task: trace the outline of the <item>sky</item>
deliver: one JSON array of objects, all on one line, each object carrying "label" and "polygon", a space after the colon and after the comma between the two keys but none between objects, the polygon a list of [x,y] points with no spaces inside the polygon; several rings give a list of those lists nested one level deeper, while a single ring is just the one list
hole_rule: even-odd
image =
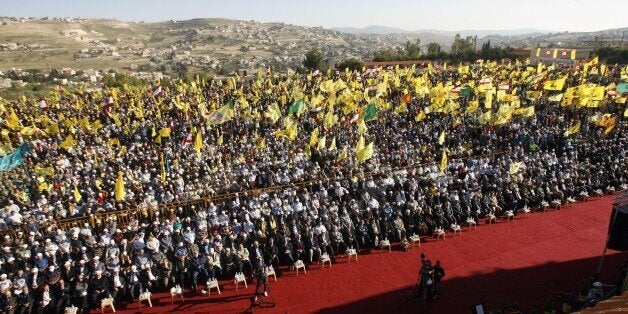
[{"label": "sky", "polygon": [[459,1],[445,0],[268,0],[97,0],[0,0],[0,16],[25,17],[65,17],[114,18],[125,21],[140,21],[153,22],[173,19],[182,20],[196,18],[224,18],[265,22],[283,22],[302,26],[343,27],[363,27],[374,25],[402,28],[407,30],[434,29],[453,31],[458,30],[478,30],[535,29],[553,31],[593,31],[628,26],[628,0],[463,0]]}]

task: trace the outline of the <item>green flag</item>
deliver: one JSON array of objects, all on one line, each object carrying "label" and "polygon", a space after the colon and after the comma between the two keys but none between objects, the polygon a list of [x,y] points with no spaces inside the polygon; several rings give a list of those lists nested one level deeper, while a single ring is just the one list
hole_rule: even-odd
[{"label": "green flag", "polygon": [[365,109],[362,115],[362,118],[365,122],[377,119],[377,111],[376,107],[374,103],[370,103]]},{"label": "green flag", "polygon": [[293,102],[292,103],[289,108],[289,113],[298,116],[300,116],[304,110],[304,103],[303,99],[298,100]]},{"label": "green flag", "polygon": [[471,87],[467,86],[465,87],[460,89],[459,94],[461,96],[469,97],[472,96],[473,92],[473,89]]},{"label": "green flag", "polygon": [[617,85],[617,91],[619,94],[628,93],[628,82],[622,82]]}]

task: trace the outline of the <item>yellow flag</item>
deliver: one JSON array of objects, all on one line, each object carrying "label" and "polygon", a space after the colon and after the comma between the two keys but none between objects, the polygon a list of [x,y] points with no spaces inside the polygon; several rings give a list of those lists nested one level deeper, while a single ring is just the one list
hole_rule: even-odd
[{"label": "yellow flag", "polygon": [[265,111],[264,116],[270,119],[275,123],[281,118],[281,112],[277,103],[272,103],[274,104],[269,105],[266,112]]},{"label": "yellow flag", "polygon": [[357,151],[356,153],[358,161],[361,162],[365,161],[373,157],[374,151],[374,144],[375,143],[371,142],[363,148]]},{"label": "yellow flag", "polygon": [[486,124],[490,122],[492,117],[492,113],[489,109],[489,111],[487,111],[481,115],[480,115],[478,119],[479,121],[482,125]]},{"label": "yellow flag", "polygon": [[329,150],[332,151],[336,148],[336,139],[337,138],[333,137],[331,143],[329,147]]},{"label": "yellow flag", "polygon": [[114,138],[110,139],[107,143],[108,145],[114,147],[112,146],[117,146],[119,147],[121,145],[119,139],[117,138]]},{"label": "yellow flag", "polygon": [[220,145],[224,144],[223,143],[223,135],[221,134],[217,140],[217,144]]},{"label": "yellow flag", "polygon": [[346,159],[348,156],[348,149],[346,145],[342,150],[337,157],[336,161],[337,160]]},{"label": "yellow flag", "polygon": [[64,141],[60,144],[60,148],[67,149],[74,146],[75,144],[74,140],[72,135],[68,135]]},{"label": "yellow flag", "polygon": [[527,117],[531,117],[534,116],[535,112],[535,108],[534,106],[530,106],[523,109],[523,116]]},{"label": "yellow flag", "polygon": [[120,201],[124,199],[126,195],[123,178],[123,174],[122,171],[118,171],[117,178],[115,185],[115,190],[114,192],[116,201]]},{"label": "yellow flag", "polygon": [[9,108],[9,115],[5,122],[10,129],[15,129],[20,127],[21,125],[20,119],[18,117],[15,112],[13,108]]},{"label": "yellow flag", "polygon": [[311,133],[309,144],[311,147],[315,146],[318,142],[319,141],[318,134],[319,136],[319,132],[318,128],[315,128]]},{"label": "yellow flag", "polygon": [[440,167],[440,171],[443,172],[444,172],[447,167],[448,163],[447,155],[445,150],[443,150],[441,161]]},{"label": "yellow flag", "polygon": [[36,166],[35,171],[36,174],[41,175],[54,176],[55,170],[54,172],[54,167],[48,167],[44,168],[42,167]]},{"label": "yellow flag", "polygon": [[47,184],[46,182],[42,182],[38,187],[38,191],[41,191],[39,192],[50,190],[51,187],[52,189],[52,185]]},{"label": "yellow flag", "polygon": [[548,90],[561,91],[563,88],[567,78],[567,74],[561,78],[555,80],[551,80],[544,83],[544,85],[543,89]]},{"label": "yellow flag", "polygon": [[194,148],[197,153],[200,153],[203,146],[202,132],[200,131],[201,130],[197,131],[195,139]]},{"label": "yellow flag", "polygon": [[566,137],[570,135],[578,133],[580,129],[580,123],[579,123],[569,128],[566,132],[565,130],[564,136]]},{"label": "yellow flag", "polygon": [[415,117],[415,121],[418,122],[423,120],[424,118],[425,120],[426,115],[424,111],[422,109]]},{"label": "yellow flag", "polygon": [[479,107],[479,102],[478,100],[474,100],[470,102],[466,110],[466,113],[469,114],[475,112]]},{"label": "yellow flag", "polygon": [[162,185],[166,185],[166,179],[165,164],[163,160],[163,156],[160,157],[161,161],[161,172],[160,177]]},{"label": "yellow flag", "polygon": [[445,136],[445,131],[442,131],[439,137],[438,141],[439,145],[443,145],[444,144],[446,135]]},{"label": "yellow flag", "polygon": [[521,167],[522,163],[523,162],[513,162],[515,163],[511,163],[509,167],[509,172],[510,174],[514,174],[518,173]]},{"label": "yellow flag", "polygon": [[614,128],[615,128],[616,124],[611,124],[613,125],[609,125],[608,128],[607,126],[604,132],[606,136],[607,135],[610,134]]},{"label": "yellow flag", "polygon": [[358,130],[358,134],[363,135],[361,134],[365,134],[368,130],[368,129],[364,120],[360,119],[359,120],[357,123]]},{"label": "yellow flag", "polygon": [[324,149],[326,145],[326,136],[324,136],[326,135],[322,136],[318,142],[317,148],[319,151]]},{"label": "yellow flag", "polygon": [[74,201],[78,203],[79,202],[82,200],[82,197],[76,185],[74,185],[73,196],[74,197]]},{"label": "yellow flag", "polygon": [[171,132],[170,128],[166,127],[165,127],[159,130],[159,136],[164,137],[170,137],[170,132]]},{"label": "yellow flag", "polygon": [[486,94],[485,104],[485,108],[492,108],[493,97],[492,93],[488,92]]},{"label": "yellow flag", "polygon": [[360,137],[357,143],[356,148],[356,152],[362,150],[365,146],[365,141],[363,136],[360,136]]}]

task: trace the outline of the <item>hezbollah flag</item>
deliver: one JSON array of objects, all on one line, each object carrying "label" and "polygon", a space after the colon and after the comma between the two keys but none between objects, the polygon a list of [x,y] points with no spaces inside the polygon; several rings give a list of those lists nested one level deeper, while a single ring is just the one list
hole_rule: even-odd
[{"label": "hezbollah flag", "polygon": [[523,163],[521,162],[513,162],[515,163],[511,163],[509,167],[509,172],[510,174],[514,174],[518,173]]},{"label": "hezbollah flag", "polygon": [[444,172],[448,165],[448,161],[446,152],[447,151],[443,150],[440,167],[440,171],[443,172]]},{"label": "hezbollah flag", "polygon": [[373,157],[374,151],[374,144],[375,143],[371,142],[363,148],[357,151],[356,153],[358,161],[361,162],[365,161]]},{"label": "hezbollah flag", "polygon": [[568,76],[565,76],[559,79],[553,80],[552,80],[545,82],[544,85],[543,89],[547,90],[560,91],[562,90],[566,81],[567,77]]},{"label": "hezbollah flag", "polygon": [[268,106],[267,110],[264,114],[264,116],[270,119],[275,123],[281,118],[281,112],[279,107],[277,103],[276,102]]},{"label": "hezbollah flag", "polygon": [[578,133],[580,129],[580,123],[579,123],[569,128],[566,132],[565,130],[564,136],[566,137],[570,135]]},{"label": "hezbollah flag", "polygon": [[445,131],[442,131],[439,137],[438,141],[439,145],[443,145],[445,141],[445,137],[446,137]]},{"label": "hezbollah flag", "polygon": [[211,125],[216,124],[221,124],[225,122],[229,121],[233,118],[235,114],[233,101],[229,101],[228,103],[212,113],[207,119],[208,119],[207,123]]},{"label": "hezbollah flag", "polygon": [[60,144],[60,148],[67,149],[74,146],[75,144],[74,140],[72,135],[68,135],[64,141]]},{"label": "hezbollah flag", "polygon": [[203,146],[202,132],[199,130],[196,134],[194,146],[194,148],[197,153],[200,153]]},{"label": "hezbollah flag", "polygon": [[76,203],[80,202],[82,199],[82,197],[76,185],[74,185],[73,196]]},{"label": "hezbollah flag", "polygon": [[120,201],[124,199],[126,195],[123,178],[123,174],[122,171],[118,171],[117,178],[115,185],[115,189],[114,193],[116,201]]}]

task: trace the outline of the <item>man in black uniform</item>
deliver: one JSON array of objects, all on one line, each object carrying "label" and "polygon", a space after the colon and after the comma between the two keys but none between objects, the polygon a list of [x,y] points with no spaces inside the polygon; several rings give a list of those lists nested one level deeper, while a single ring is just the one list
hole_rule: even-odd
[{"label": "man in black uniform", "polygon": [[432,298],[435,299],[437,298],[440,292],[440,286],[442,279],[445,275],[445,271],[443,267],[441,266],[441,262],[436,260],[436,264],[433,268],[434,272],[434,280],[433,287]]},{"label": "man in black uniform", "polygon": [[421,279],[420,277],[419,292],[419,300],[423,302],[426,301],[431,290],[433,283],[433,275],[434,271],[429,259],[424,262],[420,271]]}]

